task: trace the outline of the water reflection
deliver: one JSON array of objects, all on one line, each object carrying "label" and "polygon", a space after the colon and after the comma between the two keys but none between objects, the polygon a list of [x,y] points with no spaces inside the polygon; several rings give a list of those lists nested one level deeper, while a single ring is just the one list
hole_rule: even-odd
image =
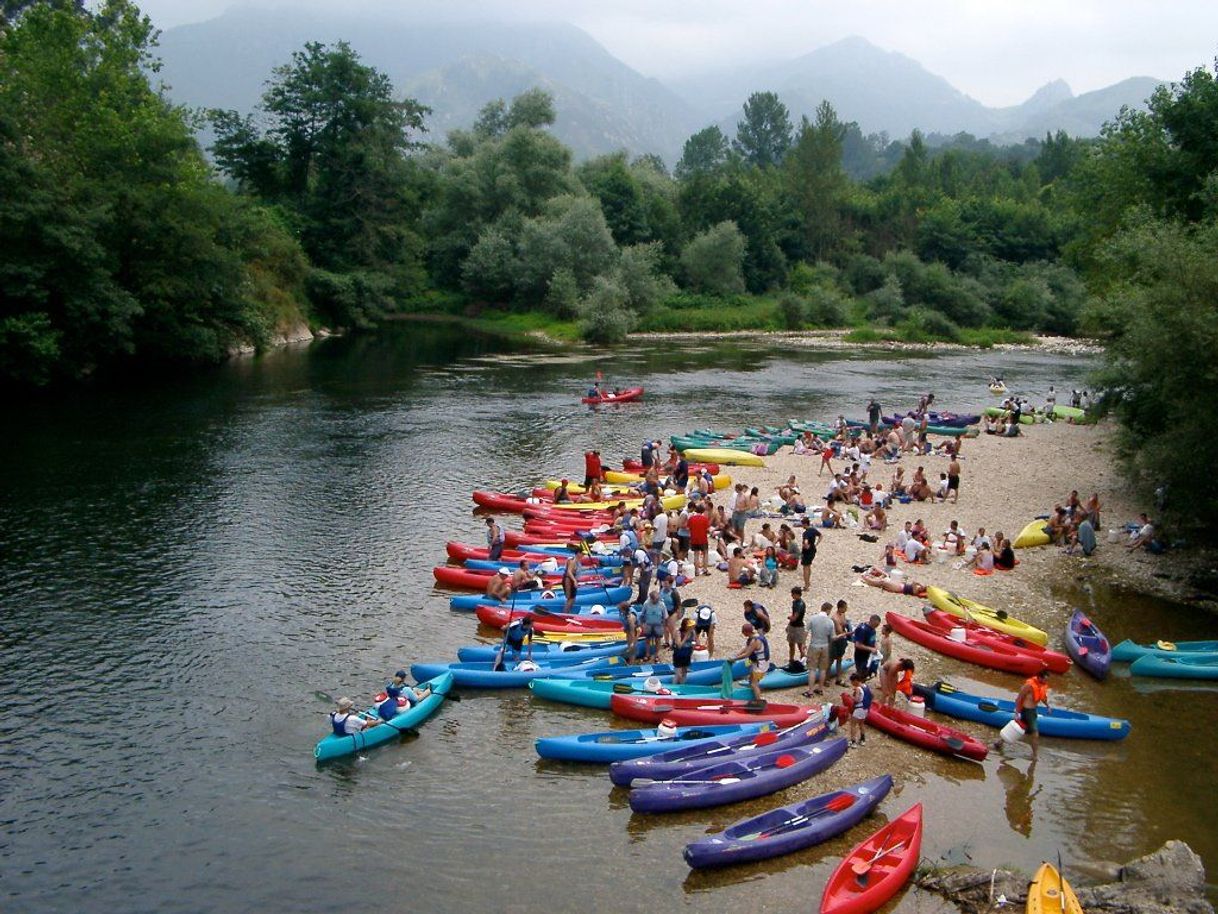
[{"label": "water reflection", "polygon": [[997,771],[998,777],[1004,788],[1006,799],[1004,808],[1007,820],[1013,830],[1026,837],[1031,837],[1033,821],[1033,801],[1043,788],[1035,785],[1035,777],[1036,761],[1030,762],[1026,771],[1022,771],[1009,761],[1003,760],[999,765]]}]

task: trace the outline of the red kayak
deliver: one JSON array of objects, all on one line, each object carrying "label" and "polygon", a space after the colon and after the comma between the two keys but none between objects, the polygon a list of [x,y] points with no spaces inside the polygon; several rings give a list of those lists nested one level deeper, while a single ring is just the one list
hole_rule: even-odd
[{"label": "red kayak", "polygon": [[867,723],[875,728],[920,747],[944,754],[980,761],[986,758],[988,750],[985,744],[968,734],[895,708],[873,703],[868,712]]},{"label": "red kayak", "polygon": [[607,512],[583,512],[577,513],[548,510],[537,510],[531,507],[522,512],[526,523],[537,523],[580,530],[588,530],[600,526],[609,526],[612,521],[612,515]]},{"label": "red kayak", "polygon": [[[526,531],[506,530],[504,540],[506,546],[514,547],[535,544],[540,545],[547,544],[551,545],[557,542],[579,542],[579,538],[575,536],[573,531],[559,531],[550,527],[549,535]],[[611,533],[594,534],[597,540],[616,543],[619,539],[619,535]]]},{"label": "red kayak", "polygon": [[957,641],[950,637],[947,630],[941,629],[926,622],[915,620],[895,612],[887,612],[886,621],[898,634],[939,653],[990,668],[1030,676],[1044,668],[1044,663],[1039,659],[999,643],[975,640]]},{"label": "red kayak", "polygon": [[622,631],[622,625],[615,613],[610,616],[603,616],[564,614],[555,612],[534,613],[518,608],[513,611],[510,607],[486,604],[476,606],[475,613],[480,622],[493,628],[502,629],[508,625],[510,619],[514,621],[530,615],[534,621],[534,629],[539,632],[557,632],[576,633],[601,631],[616,632]]},{"label": "red kayak", "polygon": [[[689,470],[691,474],[698,472],[708,471],[713,475],[718,475],[720,468],[719,464],[713,463],[689,463]],[[644,470],[641,460],[627,458],[622,461],[625,471],[643,474]],[[665,468],[661,466],[661,470],[667,472]]]},{"label": "red kayak", "polygon": [[[432,570],[437,583],[448,587],[472,590],[484,590],[491,577],[498,572],[485,569],[470,569],[452,566],[437,566]],[[607,583],[610,579],[601,574],[595,569],[579,572],[577,579],[580,586]],[[563,574],[542,575],[542,589],[560,590]]]},{"label": "red kayak", "polygon": [[[567,557],[542,548],[532,549],[526,547],[519,549],[504,549],[499,558],[505,565],[516,566],[522,558],[535,564],[553,558],[561,568]],[[449,540],[446,544],[446,552],[451,559],[462,561],[469,559],[489,560],[489,549],[484,546],[477,546]],[[596,558],[584,555],[580,557],[581,565],[596,568],[599,564]],[[567,542],[562,537],[557,541],[546,545],[550,548],[565,548]]]},{"label": "red kayak", "polygon": [[1053,673],[1065,674],[1073,663],[1067,654],[1051,650],[1022,638],[1006,634],[931,607],[924,607],[923,612],[927,622],[933,626],[944,631],[949,631],[954,628],[965,627],[969,640],[978,643],[1000,644],[1012,649],[1026,654],[1037,659]]},{"label": "red kayak", "polygon": [[680,726],[701,726],[719,724],[735,724],[771,721],[781,727],[795,726],[814,718],[820,719],[821,707],[771,703],[763,703],[763,707],[754,708],[748,701],[707,698],[613,694],[611,698],[611,710],[620,716],[656,725],[669,718]]},{"label": "red kayak", "polygon": [[625,389],[616,393],[611,392],[581,398],[581,403],[592,405],[630,402],[640,400],[645,392],[642,386]]},{"label": "red kayak", "polygon": [[866,914],[880,908],[908,882],[919,860],[923,828],[921,803],[912,807],[851,850],[830,877],[821,899],[820,914]]}]

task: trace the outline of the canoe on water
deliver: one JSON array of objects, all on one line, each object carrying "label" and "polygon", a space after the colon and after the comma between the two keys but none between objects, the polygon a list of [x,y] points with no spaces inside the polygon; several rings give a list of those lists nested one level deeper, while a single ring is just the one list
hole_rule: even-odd
[{"label": "canoe on water", "polygon": [[591,405],[631,402],[641,399],[644,393],[644,387],[631,387],[617,392],[609,392],[591,396],[585,396],[581,398],[581,403]]},{"label": "canoe on water", "polygon": [[[437,711],[452,688],[455,679],[451,673],[445,671],[439,675],[422,682],[416,688],[429,687],[432,692],[412,707],[408,707],[389,721],[347,736],[341,736],[331,733],[318,742],[314,750],[315,759],[322,761],[343,757],[391,741],[400,736],[402,732],[416,727]],[[377,708],[373,707],[364,712],[364,716],[377,719]]]},{"label": "canoe on water", "polygon": [[1163,640],[1148,644],[1140,644],[1127,639],[1112,647],[1112,658],[1114,662],[1132,662],[1143,656],[1173,657],[1186,656],[1196,656],[1206,654],[1218,654],[1218,641],[1184,641],[1174,642]]},{"label": "canoe on water", "polygon": [[1067,651],[1075,664],[1097,679],[1102,680],[1107,676],[1111,662],[1112,652],[1108,639],[1081,610],[1075,610],[1066,626],[1064,638]]},{"label": "canoe on water", "polygon": [[1029,886],[1025,914],[1083,914],[1083,909],[1069,884],[1054,866],[1045,861],[1039,868]]},{"label": "canoe on water", "polygon": [[1139,658],[1130,665],[1131,675],[1153,677],[1185,679],[1218,680],[1218,654],[1201,654],[1194,656],[1186,656],[1170,657],[1150,655]]},{"label": "canoe on water", "polygon": [[[983,723],[999,729],[1014,719],[1014,701],[987,696],[974,695],[959,690],[947,683],[938,682],[931,686],[914,684],[914,692],[922,697],[929,709],[962,719]],[[1038,728],[1043,736],[1114,741],[1125,738],[1132,729],[1129,721],[1054,707],[1048,710],[1042,706],[1038,710]]]},{"label": "canoe on water", "polygon": [[[612,656],[625,656],[627,643],[623,640],[605,641],[569,641],[553,642],[541,641],[535,638],[532,647],[532,653],[535,659],[548,660],[557,656],[574,657],[581,659]],[[457,652],[458,660],[462,662],[492,662],[498,655],[502,645],[498,643],[462,646]],[[639,642],[636,646],[636,651],[641,656],[645,655],[646,647],[645,642]]]},{"label": "canoe on water", "polygon": [[[470,594],[453,597],[449,601],[451,610],[473,611],[482,606],[491,606],[503,608],[505,614],[514,606],[517,614],[534,609],[561,610],[566,603],[560,589],[552,591],[519,591],[512,600],[498,601],[484,594]],[[597,586],[587,584],[577,586],[575,603],[592,605],[599,604],[609,607],[629,598],[633,592],[633,588],[619,585]]]},{"label": "canoe on water", "polygon": [[837,790],[736,822],[722,832],[688,844],[683,856],[691,868],[700,869],[713,868],[766,859],[794,852],[823,842],[850,829],[873,811],[891,790],[893,777],[886,774],[841,790]]},{"label": "canoe on water", "polygon": [[969,620],[995,630],[1044,646],[1049,642],[1047,633],[1016,618],[1001,610],[996,610],[936,586],[929,586],[927,590],[927,597],[934,606],[943,611]]},{"label": "canoe on water", "polygon": [[912,744],[932,751],[977,761],[983,761],[989,753],[986,745],[969,734],[893,707],[873,704],[868,712],[867,723],[875,728]]},{"label": "canoe on water", "polygon": [[[504,549],[495,567],[518,564],[521,559],[526,559],[531,563],[540,563],[553,558],[561,568],[566,558],[573,554],[564,541],[560,543],[525,545],[515,549]],[[451,541],[446,542],[446,552],[449,558],[460,561],[477,560],[489,560],[489,547]],[[612,552],[605,553],[593,548],[592,555],[581,555],[581,564],[590,567],[601,565],[617,566],[623,563],[614,545]]]},{"label": "canoe on water", "polygon": [[763,457],[744,451],[722,448],[700,448],[685,449],[684,455],[688,460],[709,461],[727,465],[765,467],[765,461]]},{"label": "canoe on water", "polygon": [[969,637],[968,631],[964,630],[964,640],[957,640],[951,636],[951,631],[942,629],[927,622],[909,618],[897,612],[888,612],[886,616],[887,622],[897,634],[941,654],[989,668],[1028,676],[1036,673],[1045,666],[1040,660],[1026,653],[999,643],[993,643]]},{"label": "canoe on water", "polygon": [[617,611],[597,615],[590,612],[601,604],[586,604],[589,613],[578,612],[567,615],[556,610],[537,611],[537,605],[517,605],[514,609],[509,606],[483,603],[475,609],[475,615],[482,624],[502,630],[512,622],[528,616],[532,618],[535,632],[550,633],[554,632],[605,633],[618,634],[624,631]]},{"label": "canoe on water", "polygon": [[963,627],[971,641],[1001,644],[1027,654],[1037,659],[1053,673],[1062,674],[1067,673],[1072,664],[1069,656],[1024,639],[1003,633],[931,607],[923,606],[923,615],[929,623],[944,631],[949,631],[953,628]]},{"label": "canoe on water", "polygon": [[830,876],[821,899],[820,914],[860,914],[877,910],[893,897],[908,882],[919,860],[923,829],[922,804],[916,804],[907,811],[877,831],[850,851]]},{"label": "canoe on water", "polygon": [[615,695],[611,697],[611,709],[621,717],[656,724],[667,718],[680,725],[727,723],[741,723],[759,720],[769,720],[780,726],[793,726],[822,715],[820,707],[762,702],[759,706],[750,701],[653,696]]},{"label": "canoe on water", "polygon": [[568,666],[607,668],[622,661],[618,656],[583,660],[558,658],[545,663],[533,662],[532,668],[515,669],[516,661],[508,661],[508,668],[500,670],[495,668],[493,662],[416,663],[411,666],[411,675],[418,681],[436,677],[448,672],[452,674],[454,683],[459,686],[474,688],[524,688],[534,679],[548,677]]},{"label": "canoe on water", "polygon": [[[721,687],[685,684],[663,684],[659,692],[647,689],[645,681],[628,681],[576,680],[553,677],[534,680],[528,684],[533,694],[542,699],[601,710],[611,710],[611,700],[614,695],[632,695],[651,696],[662,694],[700,698],[704,700],[718,700],[723,697]],[[745,701],[751,699],[751,690],[743,686],[736,686],[729,698]],[[767,721],[759,721],[764,724],[773,726]]]},{"label": "canoe on water", "polygon": [[636,759],[665,752],[677,747],[693,747],[721,742],[725,738],[754,734],[762,731],[769,724],[737,724],[699,727],[680,727],[670,736],[661,735],[658,729],[622,730],[538,738],[535,742],[535,749],[540,757],[555,760],[602,763],[609,763]]},{"label": "canoe on water", "polygon": [[771,724],[759,733],[726,737],[712,742],[696,746],[677,747],[656,755],[610,765],[610,779],[616,786],[631,787],[637,779],[664,780],[683,777],[684,773],[722,762],[744,760],[756,755],[809,745],[822,740],[829,734],[827,722],[817,719],[791,728],[777,729]]},{"label": "canoe on water", "polygon": [[653,813],[712,807],[768,795],[799,783],[829,767],[846,753],[847,744],[846,738],[837,738],[830,741],[763,754],[745,759],[714,764],[685,773],[678,779],[665,780],[631,789],[629,801],[633,811]]},{"label": "canoe on water", "polygon": [[[643,683],[654,678],[662,684],[673,682],[676,670],[670,663],[654,663],[642,665],[621,665],[609,670],[588,667],[557,672],[556,678],[563,679]],[[689,667],[685,682],[691,685],[712,685],[722,682],[724,660],[693,661]],[[746,660],[737,660],[732,666],[732,679],[738,679],[748,674],[748,669]]]}]

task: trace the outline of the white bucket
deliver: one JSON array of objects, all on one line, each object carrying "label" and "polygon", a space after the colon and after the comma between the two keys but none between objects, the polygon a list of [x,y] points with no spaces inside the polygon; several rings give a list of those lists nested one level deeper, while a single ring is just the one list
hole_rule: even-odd
[{"label": "white bucket", "polygon": [[965,549],[964,554],[964,559],[967,561],[973,559],[977,552],[977,548],[970,545]]},{"label": "white bucket", "polygon": [[967,630],[963,627],[953,627],[948,634],[948,638],[953,641],[959,643],[965,643],[967,639]]},{"label": "white bucket", "polygon": [[692,562],[682,562],[680,565],[680,572],[685,578],[692,579],[695,577],[696,568]]},{"label": "white bucket", "polygon": [[914,717],[924,718],[926,714],[924,698],[918,696],[914,696],[908,699],[907,712]]},{"label": "white bucket", "polygon": [[1003,741],[1009,743],[1016,743],[1022,741],[1025,735],[1025,731],[1018,720],[1014,719],[1002,727],[1000,734]]},{"label": "white bucket", "polygon": [[891,580],[898,581],[904,578],[904,571],[898,567],[894,567],[888,571],[888,575]]},{"label": "white bucket", "polygon": [[936,563],[941,565],[946,564],[949,553],[948,551],[942,548],[938,548],[935,550],[936,556]]},{"label": "white bucket", "polygon": [[710,660],[710,654],[708,649],[696,649],[692,652],[691,661],[694,662],[706,661]]},{"label": "white bucket", "polygon": [[1120,531],[1116,528],[1110,528],[1107,532],[1107,541],[1111,544],[1117,544],[1120,540]]}]

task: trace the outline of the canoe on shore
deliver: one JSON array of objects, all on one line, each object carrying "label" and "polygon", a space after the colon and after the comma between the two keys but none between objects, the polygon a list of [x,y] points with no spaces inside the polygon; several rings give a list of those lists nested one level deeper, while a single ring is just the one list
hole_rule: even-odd
[{"label": "canoe on shore", "polygon": [[870,726],[917,746],[939,753],[982,762],[989,752],[984,743],[969,734],[893,707],[873,704],[868,712],[867,722]]},{"label": "canoe on shore", "polygon": [[761,702],[759,706],[750,701],[672,697],[624,695],[614,694],[611,699],[611,709],[621,717],[656,724],[667,718],[679,725],[750,722],[760,720],[769,720],[780,726],[794,726],[821,715],[821,707]]},{"label": "canoe on shore", "polygon": [[[974,695],[959,690],[947,683],[938,682],[931,686],[914,684],[914,692],[922,697],[929,709],[962,719],[982,723],[1000,729],[1015,718],[1014,701],[994,697]],[[1048,710],[1042,706],[1038,710],[1038,726],[1043,736],[1114,741],[1126,738],[1131,728],[1129,721],[1054,707]]]},{"label": "canoe on shore", "polygon": [[1051,539],[1046,529],[1047,521],[1042,519],[1034,519],[1025,526],[1012,542],[1013,548],[1034,548],[1051,544]]},{"label": "canoe on shore", "polygon": [[416,663],[411,666],[411,675],[419,681],[440,676],[446,671],[452,674],[454,684],[465,687],[494,689],[505,688],[524,688],[534,679],[552,676],[567,667],[596,668],[609,669],[612,665],[621,663],[621,657],[606,657],[583,660],[558,658],[546,663],[535,662],[524,669],[514,669],[515,661],[508,661],[512,665],[505,669],[496,669],[493,662]]},{"label": "canoe on shore", "polygon": [[1081,610],[1075,610],[1066,626],[1064,638],[1067,651],[1075,664],[1097,679],[1102,680],[1107,676],[1111,662],[1112,651],[1108,639]]},{"label": "canoe on shore", "polygon": [[[647,689],[645,681],[627,681],[577,680],[554,677],[534,680],[528,685],[532,693],[542,699],[601,710],[610,710],[613,695],[631,695],[652,696],[660,694],[715,700],[722,698],[721,687],[687,684],[663,683],[660,692]],[[744,686],[736,686],[729,698],[746,701],[751,697],[751,690]]]},{"label": "canoe on shore", "polygon": [[[318,742],[314,750],[315,760],[325,761],[342,757],[391,741],[406,731],[416,727],[437,711],[452,688],[455,679],[451,673],[444,672],[419,684],[416,688],[428,687],[432,691],[415,705],[410,706],[388,721],[346,736],[331,733]],[[366,717],[377,719],[376,707],[363,712]]]},{"label": "canoe on shore", "polygon": [[695,448],[684,451],[684,455],[687,459],[708,462],[715,462],[720,464],[761,467],[765,467],[765,461],[763,457],[744,451],[719,448]]},{"label": "canoe on shore", "polygon": [[878,909],[893,897],[910,879],[919,860],[923,830],[922,805],[917,803],[907,811],[877,831],[850,851],[831,875],[823,891],[820,914],[864,914]]},{"label": "canoe on shore", "polygon": [[923,606],[923,615],[929,623],[943,630],[961,627],[965,629],[970,640],[1002,644],[1036,658],[1053,673],[1062,674],[1067,673],[1072,664],[1070,657],[1065,654],[1015,636],[1009,635],[928,606]]},{"label": "canoe on shore", "polygon": [[952,636],[953,630],[945,630],[929,623],[907,617],[897,612],[888,612],[885,619],[897,634],[941,654],[989,668],[1028,676],[1036,673],[1045,666],[1039,659],[1012,647],[975,638],[970,639],[967,629],[960,630],[964,637],[958,640]]},{"label": "canoe on shore", "polygon": [[927,598],[937,608],[943,611],[969,620],[995,630],[1044,646],[1049,642],[1047,633],[1012,616],[1001,610],[996,610],[936,586],[930,586],[927,590]]},{"label": "canoe on shore", "polygon": [[886,774],[841,790],[837,790],[736,822],[721,832],[688,844],[683,853],[688,866],[697,869],[713,868],[766,859],[790,853],[822,843],[850,829],[873,811],[892,788],[892,776]]},{"label": "canoe on shore", "polygon": [[1138,676],[1183,679],[1218,680],[1218,654],[1200,654],[1195,656],[1168,657],[1153,655],[1144,656],[1134,661],[1130,667],[1131,675]]},{"label": "canoe on shore", "polygon": [[1029,886],[1026,907],[1027,914],[1083,914],[1083,909],[1069,884],[1052,864],[1044,862],[1037,870]]}]

